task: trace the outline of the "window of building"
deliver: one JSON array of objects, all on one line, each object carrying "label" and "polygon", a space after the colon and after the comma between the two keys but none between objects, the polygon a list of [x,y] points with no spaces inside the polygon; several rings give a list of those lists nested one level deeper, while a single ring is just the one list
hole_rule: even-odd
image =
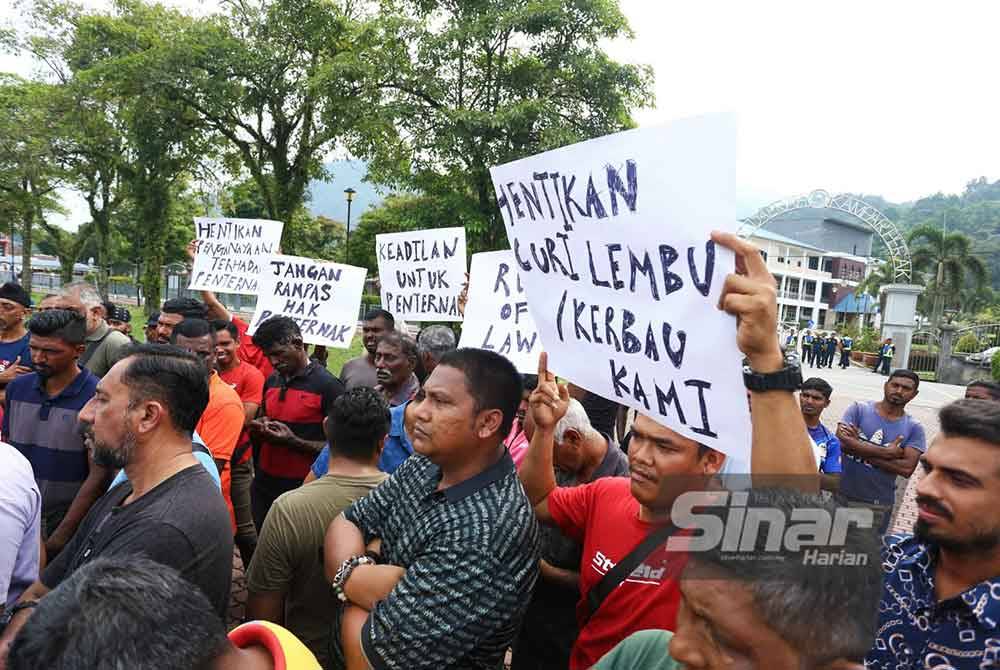
[{"label": "window of building", "polygon": [[822,266],[824,272],[832,272],[833,264],[833,260],[829,258],[824,258]]},{"label": "window of building", "polygon": [[818,318],[817,323],[821,325],[825,323],[826,319],[826,314],[827,310],[824,309],[820,309]]},{"label": "window of building", "polygon": [[803,299],[809,301],[814,301],[816,293],[816,281],[804,281]]},{"label": "window of building", "polygon": [[820,258],[816,256],[808,256],[808,268],[812,270],[818,270]]}]

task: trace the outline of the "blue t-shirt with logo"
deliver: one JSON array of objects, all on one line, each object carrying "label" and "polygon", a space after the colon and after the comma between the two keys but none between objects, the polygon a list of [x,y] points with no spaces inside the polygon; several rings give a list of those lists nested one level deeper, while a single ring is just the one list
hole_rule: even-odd
[{"label": "blue t-shirt with logo", "polygon": [[[883,446],[890,445],[897,437],[902,436],[902,447],[912,447],[921,452],[927,451],[924,428],[908,414],[892,422],[878,414],[874,401],[853,403],[844,414],[843,422],[857,427],[861,438]],[[893,505],[895,500],[895,485],[896,475],[882,470],[848,454],[844,454],[842,463],[843,471],[840,483],[840,493],[851,500],[883,505]]]},{"label": "blue t-shirt with logo", "polygon": [[[379,470],[391,475],[406,459],[414,453],[412,445],[405,431],[404,424],[405,410],[410,401],[390,409],[390,427],[384,447],[377,466]],[[318,478],[324,476],[329,469],[330,449],[328,443],[318,455],[311,468],[314,475]]]},{"label": "blue t-shirt with logo", "polygon": [[32,360],[29,346],[30,338],[30,333],[26,333],[25,336],[18,340],[10,342],[0,342],[0,372],[4,371],[12,365],[20,356],[20,361],[16,364],[31,368],[32,366]]},{"label": "blue t-shirt with logo", "polygon": [[807,427],[810,437],[823,454],[823,457],[819,467],[820,472],[827,474],[836,474],[841,473],[842,469],[841,460],[841,444],[835,433],[828,430],[823,424],[819,424],[816,428],[811,428]]}]

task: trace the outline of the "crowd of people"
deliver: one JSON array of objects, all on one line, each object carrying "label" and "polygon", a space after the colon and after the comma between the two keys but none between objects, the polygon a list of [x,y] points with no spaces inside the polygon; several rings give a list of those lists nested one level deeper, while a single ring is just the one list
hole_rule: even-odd
[{"label": "crowd of people", "polygon": [[[1000,667],[994,580],[1000,576],[1000,386],[980,381],[940,412],[941,432],[931,446],[907,406],[919,394],[920,378],[908,370],[890,370],[880,398],[854,401],[841,417],[823,418],[837,389],[819,376],[805,379],[779,342],[774,280],[752,244],[718,233],[714,240],[735,252],[738,272],[726,279],[719,307],[736,317],[736,339],[751,373],[773,385],[749,384],[752,444],[749,473],[734,472],[725,454],[553,375],[542,352],[536,375],[523,375],[494,351],[457,348],[453,329],[431,325],[411,339],[386,310],[371,310],[360,326],[365,351],[332,374],[324,350],[308,348],[294,319],[272,316],[248,336],[248,324],[211,294],[167,300],[146,325],[146,343],[133,342],[128,311],[102,301],[92,286],[71,283],[33,308],[29,294],[13,282],[0,286],[0,385],[3,398],[0,493],[0,584],[4,619],[0,642],[0,668],[196,668],[499,669],[508,658],[513,669],[785,668],[814,670]],[[690,496],[721,495],[741,509],[765,506],[791,520],[799,513],[855,513],[835,548],[842,555],[872,557],[846,567],[820,568],[802,543],[783,543],[777,560],[735,560],[722,543],[702,547],[676,511]],[[817,368],[850,364],[851,340],[805,331],[791,347]],[[919,462],[926,473],[916,487],[920,517],[911,536],[886,534],[900,479],[912,476]],[[246,622],[226,633],[234,547],[247,568]],[[703,504],[697,510],[729,531],[735,507]],[[747,535],[743,526],[741,553],[768,552],[771,533]]]}]

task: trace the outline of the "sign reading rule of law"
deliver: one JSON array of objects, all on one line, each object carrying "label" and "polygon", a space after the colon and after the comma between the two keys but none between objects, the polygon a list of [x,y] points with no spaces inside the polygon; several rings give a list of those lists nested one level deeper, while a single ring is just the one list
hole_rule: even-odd
[{"label": "sign reading rule of law", "polygon": [[471,259],[468,298],[459,346],[485,349],[495,351],[507,357],[521,373],[532,374],[537,371],[538,355],[542,348],[533,319],[528,308],[527,299],[512,252],[507,250],[474,254]]},{"label": "sign reading rule of law", "polygon": [[466,244],[464,228],[458,227],[376,235],[376,250],[381,288],[381,305],[398,319],[417,321],[462,321],[457,301],[465,280],[466,266]]},{"label": "sign reading rule of law", "polygon": [[282,222],[257,219],[212,218],[196,217],[194,221],[197,245],[189,289],[238,294],[254,295],[258,293],[258,277],[263,259],[278,251],[283,228]]},{"label": "sign reading rule of law", "polygon": [[493,168],[491,174],[517,268],[527,293],[529,306],[553,372],[599,395],[632,407],[683,435],[749,463],[750,425],[734,318],[716,309],[725,276],[734,270],[734,254],[709,240],[712,229],[736,231],[735,205],[736,128],[732,117],[716,115],[678,121],[661,128],[633,130],[573,145]]},{"label": "sign reading rule of law", "polygon": [[338,348],[349,348],[356,330],[363,288],[367,270],[363,268],[293,256],[276,254],[262,260],[260,273],[257,277],[260,291],[254,315],[248,327],[249,335],[255,333],[260,323],[273,316],[287,316],[296,321],[302,332],[304,342]]}]

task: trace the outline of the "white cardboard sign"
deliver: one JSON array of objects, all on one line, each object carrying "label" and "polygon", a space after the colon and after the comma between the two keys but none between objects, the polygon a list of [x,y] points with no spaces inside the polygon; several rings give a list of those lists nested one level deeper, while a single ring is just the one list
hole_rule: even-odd
[{"label": "white cardboard sign", "polygon": [[661,128],[633,130],[573,145],[491,169],[492,178],[518,270],[529,297],[529,305],[553,372],[599,395],[632,407],[683,435],[748,463],[751,433],[735,320],[716,308],[726,274],[734,270],[734,254],[709,240],[712,229],[736,231],[735,193],[736,129],[733,117],[718,115],[678,121]]},{"label": "white cardboard sign", "polygon": [[252,335],[262,321],[273,316],[286,316],[295,320],[301,329],[304,342],[338,348],[349,348],[356,331],[366,269],[337,263],[286,255],[272,255],[263,262],[258,279],[260,290],[254,315],[248,327],[248,333]]},{"label": "white cardboard sign", "polygon": [[532,374],[537,371],[538,355],[542,349],[535,324],[528,308],[527,297],[518,273],[513,254],[510,250],[474,254],[471,259],[468,298],[459,346],[493,350],[507,357],[521,373]]},{"label": "white cardboard sign", "polygon": [[238,294],[255,295],[259,292],[257,284],[262,260],[273,253],[277,253],[283,229],[282,222],[258,219],[241,219],[196,217],[194,220],[197,246],[189,289]]},{"label": "white cardboard sign", "polygon": [[456,304],[465,280],[466,264],[466,244],[464,228],[456,227],[376,235],[376,248],[381,288],[382,306],[398,319],[417,321],[463,321]]}]

